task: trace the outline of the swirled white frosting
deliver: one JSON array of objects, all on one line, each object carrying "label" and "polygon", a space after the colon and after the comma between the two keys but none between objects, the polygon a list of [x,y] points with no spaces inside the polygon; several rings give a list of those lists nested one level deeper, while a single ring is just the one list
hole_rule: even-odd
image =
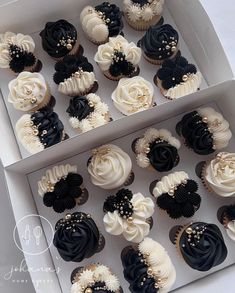
[{"label": "swirled white frosting", "polygon": [[220,153],[213,159],[209,162],[207,164],[204,171],[204,181],[205,179],[207,185],[217,194],[223,197],[227,197],[234,196],[235,194],[235,153],[231,153],[224,152]]},{"label": "swirled white frosting", "polygon": [[108,123],[109,109],[107,104],[103,103],[98,95],[91,93],[86,96],[87,99],[92,103],[94,107],[94,111],[85,118],[80,121],[75,117],[70,117],[69,121],[71,125],[74,129],[80,129],[82,133],[86,132],[90,130]]},{"label": "swirled white frosting", "polygon": [[153,106],[153,102],[154,90],[152,84],[143,78],[138,76],[130,78],[122,78],[119,82],[117,87],[112,94],[112,99],[116,107],[119,111],[125,115],[129,115],[137,112],[145,110]]},{"label": "swirled white frosting", "polygon": [[109,36],[109,32],[107,24],[104,21],[99,15],[97,11],[91,6],[86,6],[82,11],[80,15],[80,19],[82,26],[83,30],[88,37],[90,39],[100,44],[106,42]]},{"label": "swirled white frosting", "polygon": [[188,77],[187,81],[183,82],[182,82],[174,87],[171,88],[167,90],[163,89],[163,95],[173,100],[176,99],[177,99],[186,95],[191,94],[197,91],[200,86],[202,80],[202,76],[200,72],[199,71],[195,74],[190,74]]},{"label": "swirled white frosting", "polygon": [[29,53],[29,52],[33,53],[35,49],[35,44],[31,36],[27,35],[24,35],[20,33],[16,34],[11,32],[7,32],[3,34],[0,34],[0,68],[9,68],[9,63],[11,59],[9,50],[9,46],[11,45],[15,45],[27,52]]},{"label": "swirled white frosting", "polygon": [[129,221],[120,216],[117,210],[113,212],[107,212],[103,219],[105,230],[109,233],[113,235],[120,235],[122,234],[127,241],[138,243],[143,240],[144,237],[148,235],[150,230],[150,226],[147,222],[147,219],[153,215],[154,211],[154,204],[151,198],[146,198],[140,193],[136,193],[138,194],[134,194],[131,200],[133,207],[132,221]]},{"label": "swirled white frosting", "polygon": [[93,149],[93,154],[89,163],[88,167],[88,171],[91,177],[91,180],[93,184],[100,187],[104,189],[114,189],[119,187],[123,185],[130,175],[132,168],[132,163],[129,155],[117,146],[112,144],[107,144],[109,145],[104,145],[94,150]]},{"label": "swirled white frosting", "polygon": [[200,108],[196,110],[203,119],[207,118],[207,124],[210,131],[213,135],[213,139],[214,149],[217,150],[227,147],[228,143],[232,136],[232,134],[229,128],[229,124],[228,122],[221,114],[210,107],[206,107],[204,108]]},{"label": "swirled white frosting", "polygon": [[137,4],[130,0],[124,0],[123,3],[123,10],[131,21],[133,22],[137,22],[139,20],[143,20],[147,22],[151,20],[154,16],[163,14],[162,13],[164,4],[164,0],[154,0],[141,7],[141,6]]},{"label": "swirled white frosting", "polygon": [[122,52],[124,54],[127,61],[132,63],[133,66],[137,66],[139,64],[141,57],[141,49],[136,46],[133,42],[129,43],[123,36],[119,35],[116,37],[110,37],[108,42],[99,46],[94,58],[95,61],[99,66],[102,71],[108,71],[113,61],[113,57],[114,51],[115,50]]},{"label": "swirled white frosting", "polygon": [[42,103],[44,99],[47,94],[48,90],[46,82],[44,78],[41,74],[37,73],[25,72],[21,72],[18,77],[9,82],[8,88],[10,92],[8,97],[8,101],[13,104],[14,108],[24,111],[30,111],[37,106]]},{"label": "swirled white frosting", "polygon": [[145,256],[145,259],[149,268],[153,269],[153,274],[156,280],[161,280],[159,291],[161,293],[165,293],[169,292],[176,279],[176,271],[174,265],[173,265],[169,256],[165,249],[157,242],[152,239],[147,237],[139,244],[138,248],[141,254]]},{"label": "swirled white frosting", "polygon": [[55,166],[51,169],[48,169],[45,174],[45,176],[44,174],[39,182],[38,180],[38,191],[39,195],[43,197],[46,192],[48,192],[48,184],[52,185],[53,186],[62,178],[67,176],[70,173],[77,173],[77,166],[68,164],[64,164],[66,165],[61,165]]},{"label": "swirled white frosting", "polygon": [[228,235],[230,238],[231,239],[234,241],[235,241],[235,220],[231,220],[233,221],[228,222],[226,231]]},{"label": "swirled white frosting", "polygon": [[143,168],[150,166],[150,162],[147,156],[147,152],[149,149],[149,145],[157,139],[159,138],[167,142],[176,148],[179,149],[181,145],[179,140],[172,136],[171,132],[165,129],[162,129],[158,130],[154,128],[148,128],[145,133],[143,137],[138,139],[135,144],[135,150],[137,162],[138,165]]},{"label": "swirled white frosting", "polygon": [[58,91],[66,95],[72,96],[75,95],[81,95],[85,93],[91,89],[93,87],[94,83],[96,80],[94,72],[88,72],[84,71],[82,72],[77,74],[75,73],[74,75],[60,83],[59,82]]},{"label": "swirled white frosting", "polygon": [[16,126],[16,133],[19,140],[23,146],[24,146],[27,151],[33,154],[38,152],[44,149],[44,145],[40,142],[40,140],[38,136],[34,134],[33,124],[31,120],[31,115],[29,114],[25,114],[17,121]]},{"label": "swirled white frosting", "polygon": [[189,179],[188,175],[186,172],[182,171],[178,171],[170,174],[166,176],[162,177],[160,181],[158,181],[153,191],[154,196],[157,197],[165,193],[169,193],[170,190],[174,190],[175,187],[181,184]]}]

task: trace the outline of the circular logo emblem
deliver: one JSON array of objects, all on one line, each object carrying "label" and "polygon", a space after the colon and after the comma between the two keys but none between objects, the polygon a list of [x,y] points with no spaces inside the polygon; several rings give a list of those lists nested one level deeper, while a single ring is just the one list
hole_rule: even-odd
[{"label": "circular logo emblem", "polygon": [[[43,253],[49,249],[53,241],[54,230],[49,220],[42,216],[33,214],[26,216],[22,218],[17,222],[13,232],[14,241],[19,250],[21,250],[24,254],[33,255],[39,255]],[[44,238],[44,233],[42,227],[44,227],[44,230],[47,231],[47,235],[49,235],[49,240],[48,238],[46,242]],[[24,243],[22,250],[21,246],[21,242]],[[19,233],[19,238],[18,236]]]}]

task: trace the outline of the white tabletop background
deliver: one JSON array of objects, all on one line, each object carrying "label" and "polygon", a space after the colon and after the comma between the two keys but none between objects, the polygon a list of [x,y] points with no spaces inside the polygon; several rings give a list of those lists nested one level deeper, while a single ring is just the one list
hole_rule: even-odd
[{"label": "white tabletop background", "polygon": [[[1,196],[0,213],[0,229],[1,233],[0,250],[0,293],[33,293],[34,290],[27,273],[19,278],[24,279],[24,283],[20,284],[15,284],[12,280],[8,281],[4,280],[4,275],[11,269],[12,265],[19,265],[23,257],[14,244],[12,236],[12,232],[15,225],[9,199],[7,193],[3,178],[3,173],[0,166],[0,192]],[[212,21],[230,62],[234,73],[235,73],[235,0],[200,0],[205,8]],[[210,292],[217,293],[235,293],[235,287],[234,283],[235,277],[235,265],[230,267],[201,280],[175,291],[175,293],[206,293]],[[17,273],[15,273],[14,277],[17,279]],[[49,292],[53,293],[57,292]]]}]

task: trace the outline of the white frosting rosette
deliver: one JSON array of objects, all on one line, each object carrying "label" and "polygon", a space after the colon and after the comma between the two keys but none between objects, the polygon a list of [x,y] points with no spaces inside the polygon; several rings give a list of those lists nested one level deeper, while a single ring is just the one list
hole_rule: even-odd
[{"label": "white frosting rosette", "polygon": [[203,179],[204,179],[207,186],[218,195],[223,197],[227,197],[234,196],[235,194],[235,153],[232,153],[222,152],[217,155],[215,159],[213,159],[209,162],[206,165],[203,172]]},{"label": "white frosting rosette", "polygon": [[14,108],[18,110],[25,111],[31,111],[37,109],[46,105],[46,100],[50,99],[50,92],[48,88],[47,84],[43,76],[39,73],[32,73],[27,71],[19,73],[18,77],[9,82],[8,88],[10,92],[8,96],[8,101],[13,104]]},{"label": "white frosting rosette", "polygon": [[88,167],[88,171],[90,175],[92,183],[97,186],[104,189],[114,189],[119,187],[123,185],[128,179],[131,174],[132,167],[132,163],[129,155],[117,146],[112,144],[107,144],[109,145],[104,145],[94,150],[93,149],[93,154],[89,162]]},{"label": "white frosting rosette", "polygon": [[[127,201],[127,204],[131,203],[132,209],[132,213],[131,217],[123,217],[119,210],[114,210],[113,212],[107,211],[103,219],[105,230],[109,233],[113,235],[122,235],[126,240],[131,242],[138,243],[144,239],[144,237],[148,235],[150,230],[150,223],[147,222],[147,219],[151,218],[154,212],[154,204],[151,198],[145,198],[141,193],[133,194],[133,195],[130,201]],[[120,210],[123,211],[123,209]]]},{"label": "white frosting rosette", "polygon": [[112,99],[116,108],[125,115],[129,115],[138,112],[151,108],[153,104],[154,89],[151,83],[141,77],[137,76],[130,78],[122,78],[119,82],[117,87],[112,94]]}]

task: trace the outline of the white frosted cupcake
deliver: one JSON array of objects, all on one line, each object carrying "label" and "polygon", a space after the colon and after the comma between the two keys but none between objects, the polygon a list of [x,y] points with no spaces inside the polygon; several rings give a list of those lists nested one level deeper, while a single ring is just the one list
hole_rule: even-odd
[{"label": "white frosted cupcake", "polygon": [[205,186],[210,190],[222,197],[228,197],[235,196],[235,153],[222,152],[217,154],[215,158],[207,162],[203,168],[202,173],[202,179]]},{"label": "white frosted cupcake", "polygon": [[9,82],[8,88],[10,92],[8,96],[8,101],[13,105],[15,109],[20,110],[26,112],[33,112],[38,110],[42,108],[47,105],[51,99],[51,95],[49,87],[44,78],[40,73],[23,72],[18,75],[18,77]]},{"label": "white frosted cupcake", "polygon": [[128,241],[138,243],[144,239],[149,233],[152,225],[152,216],[154,212],[154,204],[151,198],[145,197],[140,193],[133,194],[130,190],[126,189],[122,189],[117,192],[115,196],[109,196],[104,203],[103,210],[104,208],[105,215],[103,219],[105,230],[109,233],[113,235],[121,235]]},{"label": "white frosted cupcake", "polygon": [[115,145],[111,144],[107,144],[93,150],[92,155],[88,162],[88,172],[90,175],[92,183],[97,186],[104,189],[113,189],[121,187],[122,185],[126,185],[130,184],[133,177],[132,168],[132,163],[130,158],[128,154],[123,151],[122,149]]},{"label": "white frosted cupcake", "polygon": [[99,46],[94,58],[95,62],[97,63],[104,75],[108,78],[112,80],[118,80],[124,77],[130,77],[135,76],[139,74],[139,65],[141,58],[141,49],[139,48],[132,42],[129,43],[123,36],[120,35],[116,37],[110,37],[108,42],[104,44]]},{"label": "white frosted cupcake", "polygon": [[90,93],[86,96],[78,96],[71,99],[69,107],[67,109],[67,114],[68,112],[70,117],[69,121],[71,126],[75,129],[82,133],[86,132],[93,129],[106,124],[110,121],[110,118],[108,105],[101,101],[100,97],[95,94]]},{"label": "white frosted cupcake", "polygon": [[103,2],[103,3],[94,7],[90,6],[86,6],[82,11],[80,15],[80,19],[82,26],[84,32],[89,40],[95,44],[99,45],[107,42],[109,37],[113,37],[119,35],[122,31],[123,28],[122,13],[118,7],[114,4],[110,4],[109,2]]},{"label": "white frosted cupcake", "polygon": [[20,33],[16,34],[12,32],[7,32],[0,35],[0,68],[10,68],[13,72],[18,74],[23,71],[38,72],[42,69],[42,65],[41,61],[37,59],[34,55],[35,47],[35,43],[31,36],[22,34]]},{"label": "white frosted cupcake", "polygon": [[163,10],[164,4],[164,0],[124,0],[123,3],[123,9],[126,21],[133,28],[137,30],[147,30],[149,27],[154,25],[160,21]]},{"label": "white frosted cupcake", "polygon": [[152,84],[143,78],[138,76],[130,78],[122,78],[119,82],[117,87],[112,94],[112,99],[116,108],[124,115],[130,115],[134,113],[142,111],[150,108],[153,106],[154,90]]}]

